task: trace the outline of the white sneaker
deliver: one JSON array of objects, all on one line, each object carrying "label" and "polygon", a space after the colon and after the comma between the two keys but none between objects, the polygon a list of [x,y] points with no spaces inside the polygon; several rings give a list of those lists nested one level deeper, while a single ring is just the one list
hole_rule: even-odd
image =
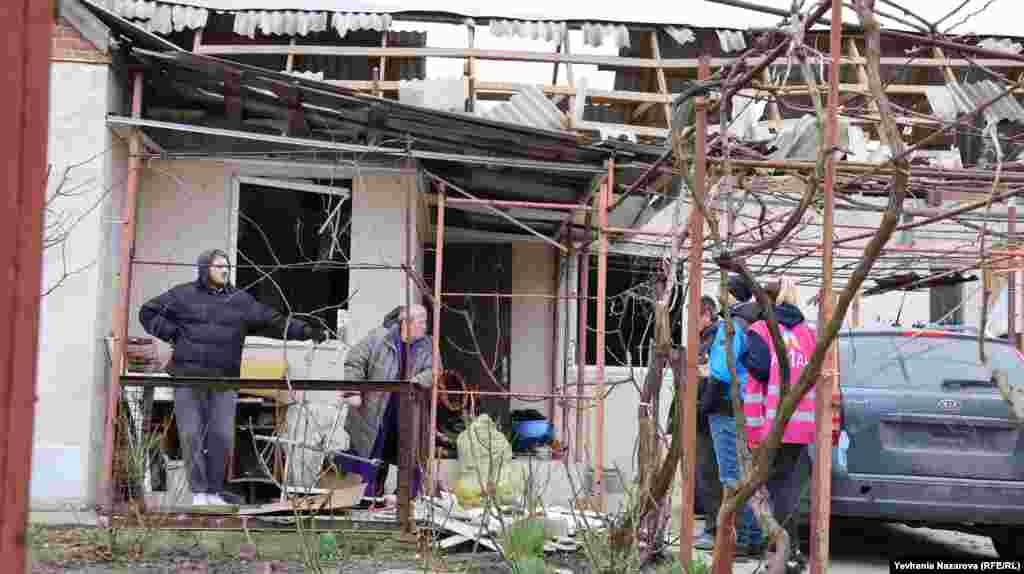
[{"label": "white sneaker", "polygon": [[232,506],[227,502],[218,494],[206,494],[206,504],[212,506]]},{"label": "white sneaker", "polygon": [[206,493],[195,493],[192,498],[192,502],[193,506],[207,506],[211,504]]}]

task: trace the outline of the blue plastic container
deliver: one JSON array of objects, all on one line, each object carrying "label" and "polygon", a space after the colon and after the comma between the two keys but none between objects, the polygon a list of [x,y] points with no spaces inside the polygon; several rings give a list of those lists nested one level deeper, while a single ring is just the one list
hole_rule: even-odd
[{"label": "blue plastic container", "polygon": [[526,450],[537,446],[541,446],[549,444],[553,441],[554,435],[554,429],[553,424],[545,420],[534,420],[530,421],[523,421],[515,424],[513,428],[514,438],[514,447],[518,450]]}]

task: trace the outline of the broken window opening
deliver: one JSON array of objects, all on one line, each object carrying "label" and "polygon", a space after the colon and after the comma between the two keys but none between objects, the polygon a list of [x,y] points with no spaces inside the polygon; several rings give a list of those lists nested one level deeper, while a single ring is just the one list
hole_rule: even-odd
[{"label": "broken window opening", "polygon": [[348,310],[349,278],[349,260],[351,249],[351,201],[348,193],[326,194],[328,186],[341,192],[352,184],[347,180],[342,182],[313,182],[325,187],[324,192],[242,183],[239,187],[236,248],[236,285],[250,293],[260,301],[285,313],[311,314],[333,330],[337,324],[338,310]]}]

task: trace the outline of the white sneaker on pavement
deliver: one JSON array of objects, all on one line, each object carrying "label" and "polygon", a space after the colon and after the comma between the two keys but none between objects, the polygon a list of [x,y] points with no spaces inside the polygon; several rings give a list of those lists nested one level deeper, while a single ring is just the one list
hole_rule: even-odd
[{"label": "white sneaker on pavement", "polygon": [[212,494],[208,493],[206,496],[207,505],[214,506],[232,506],[227,502],[218,494]]},{"label": "white sneaker on pavement", "polygon": [[206,506],[210,504],[209,500],[206,493],[195,493],[192,498],[192,502],[193,506]]}]

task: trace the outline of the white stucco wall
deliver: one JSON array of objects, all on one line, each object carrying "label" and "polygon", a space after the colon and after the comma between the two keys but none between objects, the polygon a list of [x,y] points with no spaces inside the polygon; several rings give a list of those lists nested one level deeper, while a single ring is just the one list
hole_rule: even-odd
[{"label": "white stucco wall", "polygon": [[[401,174],[356,177],[353,181],[353,195],[351,237],[351,261],[355,263],[396,267],[404,264],[407,251],[412,251],[414,267],[422,274],[422,245],[417,229],[422,211],[416,207],[418,203],[415,173]],[[371,330],[380,325],[385,315],[397,306],[406,304],[408,287],[408,298],[413,304],[421,302],[419,291],[415,283],[410,282],[405,272],[399,268],[355,269],[350,272],[350,342],[354,343]],[[407,196],[413,195],[414,207],[411,211],[412,222],[411,233],[406,233]],[[410,247],[405,247],[405,241],[410,241]]]},{"label": "white stucco wall", "polygon": [[[105,65],[56,62],[51,64],[49,133],[50,197],[58,189],[76,195],[52,201],[51,208],[69,224],[65,228],[71,232],[64,244],[48,249],[44,255],[42,291],[55,289],[41,300],[31,499],[33,509],[80,507],[94,502],[98,463],[102,453],[103,401],[107,368],[104,337],[109,327],[106,293],[111,266],[109,233],[113,228],[111,217],[114,200],[123,190],[125,147],[105,126],[107,107],[119,99],[116,82]],[[61,281],[66,271],[79,271]]]},{"label": "white stucco wall", "polygon": [[[605,372],[606,395],[604,402],[605,422],[604,435],[606,469],[618,469],[628,481],[636,473],[635,452],[637,444],[640,395],[632,380],[642,387],[646,372],[646,368],[606,367]],[[598,405],[595,399],[592,406],[584,412],[590,434],[585,463],[597,467],[597,441],[599,436],[597,426]],[[667,425],[668,411],[673,396],[672,389],[673,381],[671,369],[665,368],[661,396],[660,425]],[[596,398],[597,369],[591,365],[585,371],[585,381],[588,395]],[[577,371],[574,367],[569,370],[571,382],[577,379]],[[574,417],[571,413],[570,424],[575,425]]]},{"label": "white stucco wall", "polygon": [[[512,298],[511,303],[511,387],[513,391],[538,394],[551,393],[551,361],[554,350],[552,343],[554,324],[553,307],[556,301],[549,298]],[[511,293],[552,295],[554,291],[555,256],[553,248],[545,244],[533,242],[517,242],[513,244]],[[548,401],[520,400],[512,399],[511,409],[535,409],[550,417]]]}]

